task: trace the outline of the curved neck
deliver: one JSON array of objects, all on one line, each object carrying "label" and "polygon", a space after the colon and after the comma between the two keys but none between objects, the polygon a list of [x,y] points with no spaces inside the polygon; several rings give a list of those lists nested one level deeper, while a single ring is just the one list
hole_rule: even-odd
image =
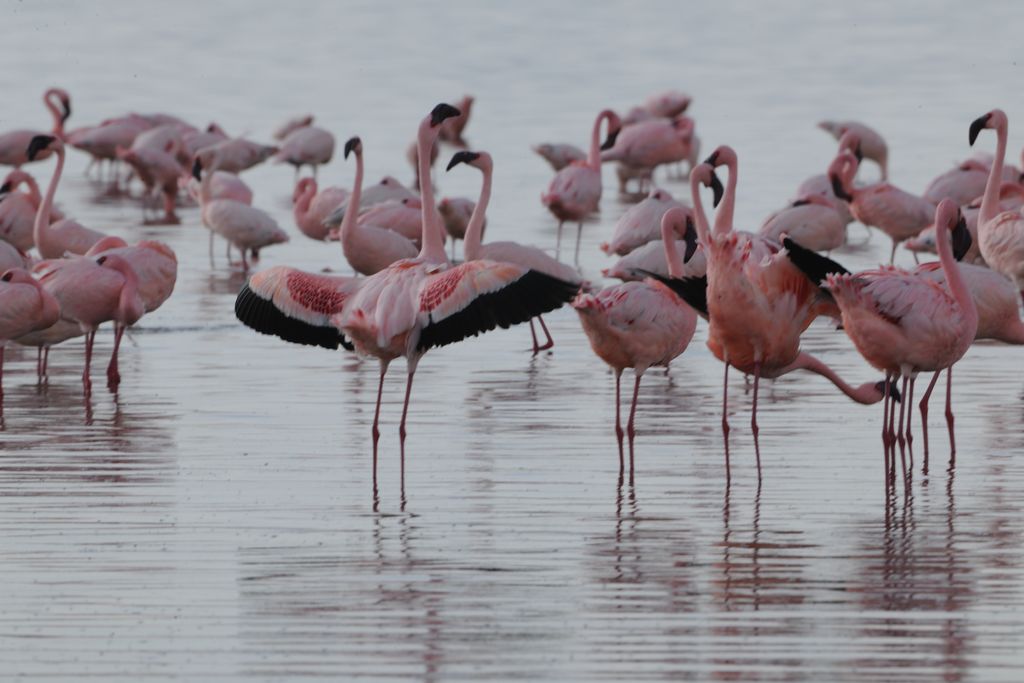
[{"label": "curved neck", "polygon": [[1006,122],[1001,120],[996,128],[997,136],[997,149],[990,170],[980,210],[978,223],[979,227],[987,223],[999,213],[999,196],[1006,150],[1008,132]]},{"label": "curved neck", "polygon": [[212,177],[215,172],[213,169],[219,165],[215,162],[210,164],[210,168],[202,169],[201,176],[199,193],[200,199],[200,204],[204,205],[211,201],[212,197]]},{"label": "curved neck", "polygon": [[21,178],[21,181],[27,185],[29,198],[32,203],[38,207],[41,201],[41,197],[38,185],[35,180],[31,175],[25,174],[25,176]]},{"label": "curved neck", "polygon": [[293,214],[297,224],[305,224],[307,220],[310,207],[316,192],[316,187],[310,183],[303,191],[296,200],[293,209]]},{"label": "curved neck", "polygon": [[119,297],[118,304],[118,311],[121,318],[129,324],[133,323],[142,315],[143,311],[140,305],[140,300],[138,292],[138,281],[136,273],[129,265],[125,267],[117,269],[125,279],[125,283],[122,287]]},{"label": "curved neck", "polygon": [[863,404],[873,404],[879,402],[879,393],[874,384],[868,383],[855,388],[845,382],[829,367],[813,356],[802,351],[793,363],[787,367],[786,371],[801,369],[809,371],[822,376],[831,381],[837,388],[854,401]]},{"label": "curved neck", "polygon": [[951,233],[947,226],[937,220],[935,225],[936,233],[936,245],[939,257],[945,276],[946,282],[951,294],[958,303],[963,311],[968,323],[972,328],[969,338],[973,341],[977,326],[978,318],[976,305],[964,278],[961,270],[952,253]]},{"label": "curved neck", "polygon": [[732,158],[727,165],[729,176],[723,200],[716,214],[714,225],[714,233],[719,234],[726,233],[732,231],[737,181],[737,161]]},{"label": "curved neck", "polygon": [[356,170],[352,192],[349,196],[347,205],[340,228],[340,241],[343,245],[351,240],[355,233],[357,226],[364,172],[363,151],[358,144],[355,151],[356,163]]},{"label": "curved neck", "polygon": [[594,123],[592,131],[591,142],[587,161],[587,165],[600,172],[601,164],[600,133],[602,121],[607,118],[608,112],[603,110],[597,117]]},{"label": "curved neck", "polygon": [[480,169],[483,177],[480,195],[473,211],[465,233],[463,251],[465,260],[476,260],[479,256],[486,213],[491,191],[493,168],[492,164],[487,163]]},{"label": "curved neck", "polygon": [[63,139],[64,135],[64,130],[63,113],[51,100],[58,95],[53,90],[48,90],[44,95],[44,104],[50,112],[54,121],[53,134],[59,138]]},{"label": "curved neck", "polygon": [[700,193],[701,182],[695,176],[691,175],[691,197],[698,238],[702,242],[707,242],[709,235],[709,226],[707,217],[704,211]]},{"label": "curved neck", "polygon": [[442,236],[443,227],[439,223],[440,218],[435,205],[430,169],[430,157],[432,147],[439,134],[439,127],[430,127],[429,118],[421,124],[418,136],[418,168],[419,172],[422,210],[422,236],[419,257],[433,263],[449,263]]},{"label": "curved neck", "polygon": [[50,239],[50,219],[53,202],[63,169],[65,157],[64,146],[55,141],[57,160],[52,177],[44,198],[37,211],[33,231],[33,235],[37,250],[41,253],[51,253],[60,245],[53,245]]},{"label": "curved neck", "polygon": [[[677,278],[682,277],[684,273],[684,265],[681,257],[675,246],[676,228],[680,221],[673,217],[666,215],[663,219],[661,225],[661,235],[670,278]],[[685,230],[685,218],[682,223]]]}]

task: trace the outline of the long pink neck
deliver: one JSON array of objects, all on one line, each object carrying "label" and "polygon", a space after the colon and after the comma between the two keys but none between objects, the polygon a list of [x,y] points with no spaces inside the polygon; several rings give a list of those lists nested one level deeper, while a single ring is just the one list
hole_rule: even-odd
[{"label": "long pink neck", "polygon": [[304,189],[295,202],[293,209],[293,215],[297,224],[307,228],[318,229],[320,226],[311,226],[306,224],[310,219],[309,210],[317,189],[315,183],[309,183]]},{"label": "long pink neck", "polygon": [[439,133],[439,126],[431,127],[429,117],[421,124],[418,136],[418,165],[420,181],[422,212],[422,238],[419,258],[431,263],[449,264],[449,261],[444,246],[442,234],[443,229],[436,207],[430,171],[430,155],[431,149]]},{"label": "long pink neck", "polygon": [[357,226],[364,172],[364,165],[361,145],[357,145],[355,152],[356,160],[356,169],[353,188],[348,200],[340,229],[340,241],[343,245],[350,242],[355,234]]},{"label": "long pink neck", "polygon": [[483,177],[480,195],[472,213],[464,238],[464,259],[469,260],[477,260],[480,256],[483,228],[491,192],[493,169],[493,164],[489,162],[482,165],[481,170]]},{"label": "long pink neck", "polygon": [[707,217],[705,213],[700,195],[701,184],[697,177],[691,174],[691,196],[697,232],[699,240],[706,243],[709,236],[709,226]]},{"label": "long pink neck", "polygon": [[32,204],[38,207],[41,201],[41,197],[38,185],[35,180],[31,175],[25,174],[22,180],[28,187],[29,200],[33,203]]},{"label": "long pink neck", "polygon": [[977,330],[978,316],[974,298],[971,294],[961,270],[952,253],[951,238],[951,233],[947,226],[942,224],[937,220],[935,225],[936,233],[936,244],[939,257],[950,292],[962,309],[970,334],[966,336],[973,342]]},{"label": "long pink neck", "polygon": [[61,250],[60,245],[53,242],[50,230],[50,219],[54,197],[62,174],[65,158],[65,151],[63,145],[55,141],[57,161],[52,177],[45,196],[37,211],[33,231],[33,235],[37,250],[41,253],[53,253]]},{"label": "long pink neck", "polygon": [[602,122],[610,116],[610,111],[604,110],[598,114],[593,126],[592,132],[591,143],[588,156],[587,165],[600,173],[601,168],[600,130]]},{"label": "long pink neck", "polygon": [[1005,120],[1000,120],[996,129],[997,135],[997,149],[991,166],[979,215],[978,226],[982,226],[994,218],[1000,212],[999,201],[999,196],[1007,144],[1008,128]]},{"label": "long pink neck", "polygon": [[729,176],[723,200],[716,214],[714,225],[714,232],[717,234],[727,233],[733,230],[733,221],[737,181],[737,161],[732,158],[727,165]]},{"label": "long pink neck", "polygon": [[878,402],[878,391],[874,384],[870,383],[863,384],[858,387],[853,387],[840,378],[831,368],[810,354],[801,352],[795,361],[786,368],[786,372],[798,369],[806,370],[822,376],[831,381],[837,388],[854,401],[863,404],[873,404]]},{"label": "long pink neck", "polygon": [[661,228],[661,233],[664,251],[668,267],[670,277],[677,278],[682,277],[684,273],[684,265],[681,257],[675,246],[676,228],[681,221],[685,230],[685,218],[681,220],[676,216],[671,216],[667,213],[662,219]]},{"label": "long pink neck", "polygon": [[53,134],[62,140],[64,136],[64,129],[63,114],[53,102],[52,98],[58,96],[54,91],[48,90],[44,95],[44,104],[50,112],[54,121]]},{"label": "long pink neck", "polygon": [[209,168],[203,170],[201,174],[199,197],[200,205],[205,205],[212,200],[212,180],[215,168],[219,166],[219,159],[217,159],[209,165]]}]

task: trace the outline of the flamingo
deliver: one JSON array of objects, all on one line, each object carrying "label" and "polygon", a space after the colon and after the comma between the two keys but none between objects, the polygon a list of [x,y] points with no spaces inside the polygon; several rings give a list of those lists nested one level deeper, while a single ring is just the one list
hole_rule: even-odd
[{"label": "flamingo", "polygon": [[[846,226],[854,220],[846,201],[840,199],[835,195],[830,178],[825,172],[808,178],[799,185],[792,201],[800,200],[811,195],[821,195],[834,202],[836,209],[841,216]],[[864,158],[859,139],[855,133],[847,131],[839,139],[837,154],[848,150],[860,159]]]},{"label": "flamingo", "polygon": [[[634,368],[635,380],[632,400],[626,431],[631,449],[635,435],[635,418],[640,383],[645,370],[654,365],[666,366],[687,349],[696,327],[696,313],[671,289],[659,281],[648,279],[643,281],[625,283],[606,288],[595,294],[580,293],[572,303],[595,354],[611,367],[615,376],[616,392],[616,412],[615,431],[619,446],[621,469],[623,433],[620,414],[620,389],[622,372],[626,367]],[[661,221],[663,247],[671,276],[680,277],[683,271],[672,242],[678,226],[689,218],[683,208],[675,207],[665,213]]]},{"label": "flamingo", "polygon": [[[473,210],[469,225],[465,233],[464,254],[465,261],[485,260],[515,264],[573,285],[578,289],[584,285],[576,270],[551,257],[536,247],[523,245],[510,241],[492,242],[483,246],[482,240],[486,211],[490,199],[493,170],[493,159],[487,152],[462,151],[455,154],[447,166],[448,171],[461,162],[481,170],[483,178],[480,195]],[[532,318],[530,324],[534,354],[554,347],[554,342],[542,317],[538,314],[537,319],[546,337],[545,343],[539,346]]]},{"label": "flamingo", "polygon": [[272,136],[275,140],[282,141],[288,137],[288,135],[298,129],[312,125],[314,121],[314,116],[310,114],[306,114],[290,119],[280,126],[273,132]]},{"label": "flamingo", "polygon": [[659,165],[680,162],[691,158],[691,142],[694,131],[694,121],[687,117],[682,117],[672,120],[658,118],[623,127],[613,146],[601,153],[601,162],[616,161],[626,168],[626,177],[639,177],[641,192],[645,186],[645,181],[650,182],[654,171]]},{"label": "flamingo", "polygon": [[83,335],[83,331],[78,323],[59,318],[53,325],[21,336],[12,341],[21,346],[37,348],[37,377],[41,382],[47,373],[49,351],[51,347],[73,338]]},{"label": "flamingo", "polygon": [[984,163],[974,159],[970,159],[941,174],[933,179],[925,189],[923,197],[937,204],[942,199],[947,197],[953,199],[961,206],[968,204],[976,198],[983,195],[989,170]]},{"label": "flamingo", "polygon": [[145,305],[139,293],[136,273],[127,260],[115,254],[105,254],[97,258],[77,257],[43,261],[33,269],[39,275],[42,286],[59,301],[61,318],[79,324],[86,337],[86,354],[83,383],[88,394],[91,390],[90,372],[93,344],[97,328],[104,322],[113,320],[115,327],[115,339],[113,353],[107,369],[108,385],[114,390],[120,382],[118,367],[118,352],[124,330],[139,320],[145,311]]},{"label": "flamingo", "polygon": [[[31,161],[38,161],[47,158],[51,152],[46,151],[30,159],[26,154],[30,141],[35,137],[43,134],[39,131],[19,129],[0,134],[0,165],[9,165],[17,168]],[[44,92],[43,99],[44,104],[51,114],[54,122],[52,135],[60,138],[64,138],[64,124],[71,115],[70,95],[65,90],[58,88],[49,88]]]},{"label": "flamingo", "polygon": [[189,162],[200,150],[218,143],[230,139],[227,134],[217,123],[211,123],[205,130],[187,133],[182,136],[183,147],[183,151]]},{"label": "flamingo", "polygon": [[995,129],[997,136],[997,147],[994,161],[990,170],[978,218],[978,232],[980,252],[986,263],[994,270],[1001,273],[1012,280],[1020,292],[1024,295],[1024,214],[1018,211],[999,212],[999,194],[1006,152],[1008,128],[1008,120],[1003,110],[995,109],[983,115],[971,123],[968,142],[973,145],[982,129]]},{"label": "flamingo", "polygon": [[143,202],[144,220],[148,201],[155,193],[163,196],[164,215],[162,222],[166,224],[179,224],[180,220],[174,211],[178,191],[179,179],[183,173],[183,168],[173,152],[177,149],[177,144],[172,140],[163,150],[149,147],[132,148],[127,150],[120,148],[117,155],[119,160],[123,161],[133,168],[144,186]]},{"label": "flamingo", "polygon": [[452,144],[458,147],[465,147],[467,144],[463,137],[463,133],[468,123],[472,107],[474,103],[474,97],[465,94],[457,103],[455,107],[459,113],[445,121],[442,126],[439,139]]},{"label": "flamingo", "polygon": [[175,286],[177,274],[177,260],[175,252],[165,243],[154,240],[143,240],[134,245],[129,245],[123,238],[110,236],[98,242],[84,255],[97,260],[104,256],[116,256],[128,262],[136,275],[138,294],[143,303],[144,312],[148,313],[156,310],[172,295]]},{"label": "flamingo", "polygon": [[[19,169],[15,169],[8,174],[0,188],[0,240],[4,240],[22,251],[27,251],[34,246],[33,229],[35,217],[42,200],[36,181],[31,175]],[[63,214],[55,209],[51,208],[51,220],[59,220],[63,218]],[[17,191],[21,184],[27,185],[27,192]]]},{"label": "flamingo", "polygon": [[65,149],[63,141],[53,136],[43,135],[34,137],[28,146],[27,155],[30,160],[35,158],[40,151],[51,150],[56,153],[57,162],[45,196],[36,214],[33,231],[33,236],[36,248],[44,259],[62,258],[66,253],[83,254],[97,242],[107,236],[102,233],[85,227],[73,220],[66,218],[51,224],[50,218],[54,198],[63,170],[65,159]]},{"label": "flamingo", "polygon": [[[210,194],[213,199],[229,199],[248,205],[252,204],[253,194],[251,188],[237,175],[219,170],[212,173],[210,188]],[[199,202],[201,183],[190,175],[178,179],[179,187],[185,189],[189,196],[198,203]]]},{"label": "flamingo", "polygon": [[859,140],[863,156],[876,162],[880,167],[882,183],[888,179],[888,152],[887,145],[883,137],[875,130],[862,123],[851,121],[823,121],[818,124],[819,128],[831,134],[835,139],[839,140],[848,132],[855,134]]},{"label": "flamingo", "polygon": [[354,137],[345,143],[345,159],[354,152],[356,161],[356,170],[353,188],[341,226],[339,235],[344,256],[354,270],[363,275],[372,275],[386,268],[394,262],[415,257],[419,250],[413,242],[397,232],[367,224],[357,219],[363,180],[363,160],[361,139]]},{"label": "flamingo", "polygon": [[643,108],[653,116],[663,118],[675,118],[686,112],[692,102],[692,98],[686,93],[676,90],[668,90],[651,96],[645,101]]},{"label": "flamingo", "polygon": [[[472,200],[464,198],[443,198],[438,205],[438,210],[443,220],[445,229],[452,242],[452,252],[451,259],[455,260],[456,241],[464,239],[475,205]],[[482,234],[487,228],[486,217],[481,230]]]},{"label": "flamingo", "polygon": [[96,126],[90,126],[69,131],[64,138],[67,144],[88,154],[92,157],[86,172],[94,165],[106,160],[114,163],[117,159],[116,153],[119,147],[130,148],[138,135],[154,126],[150,120],[136,115],[107,120]]},{"label": "flamingo", "polygon": [[864,187],[854,187],[853,182],[859,163],[855,155],[845,150],[829,166],[828,173],[836,196],[849,203],[853,216],[864,225],[876,227],[889,235],[893,244],[889,263],[894,261],[896,249],[901,242],[915,236],[932,223],[935,207],[931,202],[923,198],[906,192],[886,182],[882,182]]},{"label": "flamingo", "polygon": [[541,143],[530,148],[550,164],[553,170],[557,172],[575,162],[584,162],[587,157],[586,153],[574,145],[561,143]]},{"label": "flamingo", "polygon": [[660,227],[662,218],[666,211],[674,207],[684,206],[665,190],[655,188],[642,200],[627,210],[617,222],[611,240],[601,243],[600,248],[605,254],[625,255],[649,242],[660,241]]},{"label": "flamingo", "polygon": [[273,156],[275,163],[287,163],[295,166],[296,178],[304,165],[312,166],[313,175],[315,179],[319,166],[329,163],[333,155],[335,144],[334,136],[328,130],[310,125],[295,128],[284,138],[279,149]]},{"label": "flamingo", "polygon": [[[418,190],[420,186],[418,156],[418,146],[415,140],[407,147],[406,157],[414,170],[414,179],[413,188]],[[431,148],[430,161],[430,167],[432,171],[439,154],[438,144]]]},{"label": "flamingo", "polygon": [[[365,189],[360,199],[360,209],[365,213],[372,207],[386,202],[399,201],[406,199],[418,199],[417,195],[395,178],[391,176],[385,176],[380,182]],[[348,198],[325,219],[324,224],[334,228],[339,227],[344,217],[348,203]]]},{"label": "flamingo", "polygon": [[330,230],[323,220],[349,197],[349,190],[335,186],[326,187],[318,190],[317,181],[313,178],[301,178],[293,190],[293,213],[296,225],[303,234],[312,239],[322,241],[327,240]]},{"label": "flamingo", "polygon": [[[541,201],[559,221],[556,254],[560,252],[561,235],[563,226],[566,221],[577,222],[576,261],[578,261],[579,246],[583,219],[591,213],[597,210],[602,191],[601,180],[601,150],[611,148],[621,127],[620,119],[613,111],[605,109],[598,114],[594,123],[589,154],[585,162],[573,163],[559,171],[552,180],[546,193],[542,194]],[[608,134],[603,146],[599,141],[601,125],[606,119],[608,123]]]},{"label": "flamingo", "polygon": [[803,246],[816,251],[829,251],[843,245],[846,240],[846,224],[837,208],[837,202],[818,194],[810,194],[793,201],[789,206],[774,213],[765,220],[759,232],[761,236],[774,241],[781,241],[783,235],[788,235]]},{"label": "flamingo", "polygon": [[262,163],[278,151],[276,147],[262,145],[243,138],[230,138],[204,147],[195,154],[194,159],[199,161],[202,167],[212,170],[221,170],[237,174]]},{"label": "flamingo", "polygon": [[26,268],[30,267],[31,259],[27,254],[8,242],[0,240],[0,269],[6,270],[12,268]]},{"label": "flamingo", "polygon": [[[651,275],[670,277],[663,241],[659,240],[650,242],[630,252],[618,260],[612,267],[602,269],[602,276],[617,278],[624,281],[642,280]],[[673,240],[672,247],[677,253],[679,261],[683,263],[680,278],[700,278],[706,274],[706,264],[703,251],[698,249],[698,242],[695,224],[692,218],[692,212],[687,208],[691,215],[685,224],[685,233],[676,235],[681,241]]]},{"label": "flamingo", "polygon": [[[270,215],[259,209],[231,199],[214,199],[211,188],[212,170],[203,171],[202,152],[196,156],[192,171],[193,177],[201,183],[199,192],[202,222],[211,230],[210,247],[212,257],[213,231],[221,235],[241,252],[243,270],[248,270],[247,251],[252,250],[254,258],[258,258],[259,250],[267,246],[286,242],[290,239]],[[213,155],[213,164],[219,163],[219,156]]]},{"label": "flamingo", "polygon": [[40,283],[26,271],[20,268],[7,269],[0,278],[0,411],[2,411],[4,349],[10,341],[39,330],[47,328],[56,323],[60,316],[60,306],[56,299],[41,287]]}]

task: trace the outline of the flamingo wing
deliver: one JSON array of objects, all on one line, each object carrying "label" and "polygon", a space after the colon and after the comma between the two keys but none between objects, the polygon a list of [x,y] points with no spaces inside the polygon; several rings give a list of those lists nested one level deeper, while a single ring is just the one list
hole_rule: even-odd
[{"label": "flamingo wing", "polygon": [[662,276],[654,272],[640,271],[648,277],[666,286],[684,301],[700,315],[704,318],[708,319],[707,287],[708,283],[707,275],[676,278]]},{"label": "flamingo wing", "polygon": [[572,300],[579,290],[579,283],[567,282],[543,273],[507,263],[479,260],[467,262],[427,278],[419,290],[419,315],[422,327],[417,349],[423,351],[432,347],[446,345],[500,327],[505,328],[560,307]]},{"label": "flamingo wing", "polygon": [[286,341],[331,349],[335,349],[340,345],[349,350],[353,348],[336,326],[331,323],[332,316],[340,313],[349,297],[359,285],[355,278],[324,276],[282,266],[277,266],[253,275],[239,293],[235,305],[236,317],[247,326],[263,334],[275,335]]}]

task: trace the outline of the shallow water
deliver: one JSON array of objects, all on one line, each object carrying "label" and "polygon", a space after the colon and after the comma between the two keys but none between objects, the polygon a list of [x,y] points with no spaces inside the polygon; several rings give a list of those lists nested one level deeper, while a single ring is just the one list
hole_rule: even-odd
[{"label": "shallow water", "polygon": [[[183,209],[181,227],[142,227],[136,202],[106,196],[80,174],[86,161],[73,152],[58,201],[85,224],[134,239],[162,238],[176,250],[181,267],[173,299],[139,325],[124,348],[120,392],[97,391],[82,399],[80,340],[53,350],[48,383],[35,382],[34,353],[8,350],[0,459],[0,670],[8,680],[288,680],[302,678],[632,680],[1021,680],[1023,635],[1024,386],[1017,349],[981,344],[956,368],[956,453],[952,461],[940,401],[932,401],[929,473],[915,441],[912,484],[885,492],[878,408],[853,405],[814,375],[793,375],[762,386],[759,481],[744,381],[733,373],[729,452],[720,431],[721,367],[704,347],[705,327],[669,371],[649,371],[641,388],[634,477],[621,480],[613,431],[613,382],[568,309],[549,315],[555,352],[531,358],[526,328],[497,332],[428,354],[417,373],[402,487],[397,431],[404,377],[398,363],[386,385],[378,492],[372,486],[370,434],[377,364],[256,335],[233,320],[232,302],[245,277],[226,265],[220,245],[212,268],[196,209]],[[0,128],[47,124],[37,97],[51,83],[72,90],[75,127],[134,109],[168,111],[265,141],[277,122],[310,110],[340,138],[363,136],[370,179],[388,173],[410,180],[403,154],[419,119],[435,102],[471,91],[479,98],[466,137],[496,157],[490,235],[553,247],[556,226],[537,201],[551,174],[527,146],[542,141],[585,143],[595,111],[607,105],[622,109],[667,86],[690,91],[706,151],[725,141],[738,149],[743,168],[736,221],[749,227],[783,203],[803,177],[824,170],[835,144],[812,124],[828,116],[864,119],[888,135],[893,181],[913,191],[969,152],[965,136],[970,120],[996,105],[1019,117],[1020,6],[1009,2],[973,10],[951,2],[899,15],[879,2],[809,14],[804,4],[615,5],[594,13],[586,3],[521,3],[496,10],[456,1],[444,13],[376,3],[289,8],[272,3],[48,6],[5,2]],[[245,174],[257,201],[293,233],[291,244],[266,250],[261,264],[343,269],[339,249],[303,239],[289,218],[290,168],[262,167]],[[582,270],[593,280],[610,262],[597,249],[627,206],[606,171],[601,217],[583,227]],[[879,379],[840,334],[816,324],[803,345],[856,383]],[[856,269],[886,258],[888,241],[851,226],[851,245],[833,256]],[[476,196],[479,175],[463,167],[437,177],[443,193]],[[337,158],[321,177],[348,185],[352,166]],[[102,333],[99,359],[110,351],[110,333]],[[51,165],[31,168],[45,180]]]}]

